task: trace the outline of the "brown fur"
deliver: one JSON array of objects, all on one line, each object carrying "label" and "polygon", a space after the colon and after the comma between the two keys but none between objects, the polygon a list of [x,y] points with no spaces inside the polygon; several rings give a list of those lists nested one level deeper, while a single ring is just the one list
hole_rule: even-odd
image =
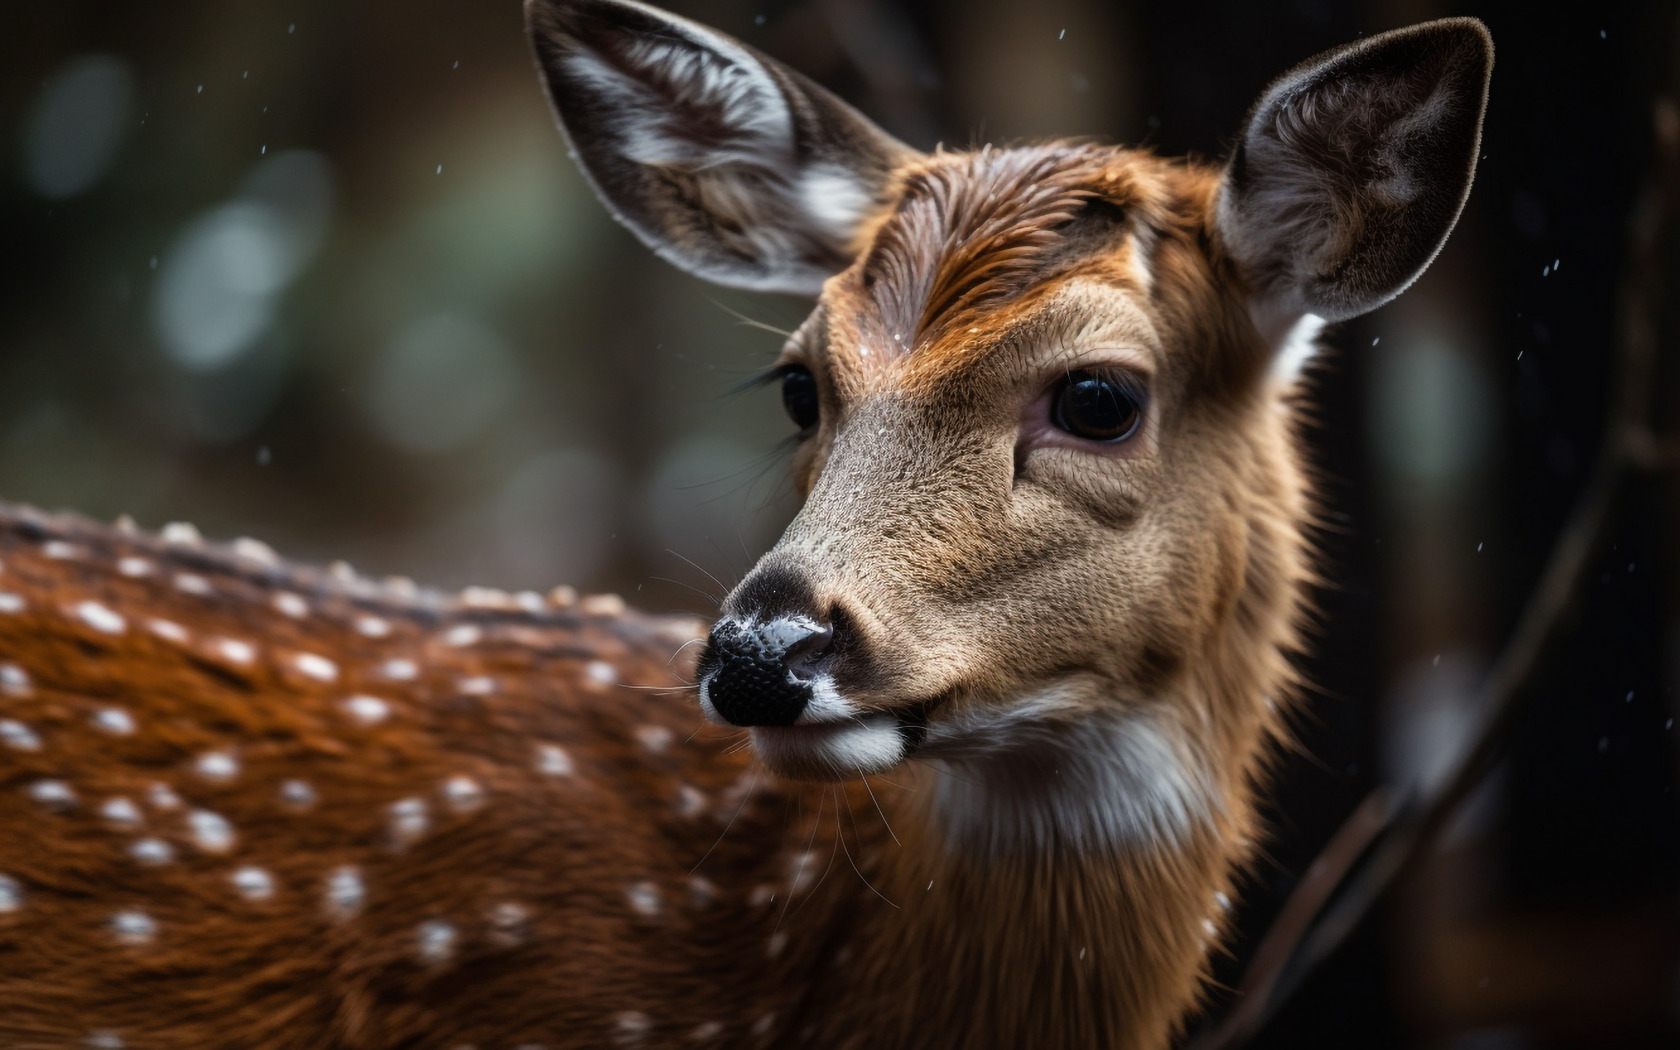
[{"label": "brown fur", "polygon": [[[880,912],[854,940],[879,947],[821,992],[862,1046],[1163,1046],[1198,986],[1223,917],[1215,903],[1252,847],[1263,747],[1289,703],[1309,561],[1301,526],[1308,503],[1290,416],[1259,377],[1266,353],[1247,318],[1239,284],[1210,231],[1217,172],[1115,149],[1044,147],[1008,164],[991,157],[937,157],[928,164],[939,195],[914,189],[882,227],[876,244],[907,245],[940,217],[948,243],[967,243],[968,215],[994,191],[997,169],[1032,172],[1048,206],[1000,205],[980,226],[1005,259],[940,257],[945,278],[916,288],[876,252],[836,280],[787,355],[827,379],[835,402],[795,465],[807,506],[767,562],[797,567],[818,586],[817,607],[840,604],[861,627],[878,673],[846,691],[884,711],[932,697],[931,719],[1002,708],[1075,670],[1081,710],[1091,717],[1145,717],[1160,725],[1187,763],[1214,776],[1212,812],[1182,839],[1012,853],[954,840],[930,806],[942,774],[915,766],[891,776],[911,790],[882,795],[881,806],[904,848],[893,850],[881,889],[900,909]],[[1015,484],[990,476],[1012,460],[991,450],[1016,440],[1021,394],[1054,382],[1067,343],[1087,324],[1108,324],[1109,342],[1139,351],[1154,403],[1144,453],[1104,462],[1031,461]],[[1131,229],[1146,229],[1154,246],[1149,296],[1124,242],[1071,256],[1057,249],[1080,205],[1119,181]],[[868,322],[896,308],[925,318],[958,313],[963,297],[938,288],[963,288],[979,304],[958,323],[924,320],[914,353],[893,358]],[[1012,764],[957,760],[952,776],[1004,780],[1030,799],[1047,773],[1029,741]],[[1046,157],[1060,163],[1057,179],[1043,178]]]},{"label": "brown fur", "polygon": [[[1265,301],[1266,212],[1311,212],[1314,186],[1258,171],[1244,188],[1256,211],[1232,211],[1229,173],[1134,151],[1068,143],[917,157],[810,84],[696,25],[613,0],[528,0],[527,13],[558,112],[608,205],[654,249],[706,276],[751,287],[804,288],[826,277],[820,302],[782,356],[817,377],[823,411],[793,465],[806,506],[757,571],[797,577],[818,615],[845,622],[853,648],[835,686],[863,714],[919,712],[927,719],[916,758],[875,779],[796,758],[752,760],[734,732],[707,728],[681,688],[701,624],[629,614],[615,601],[439,595],[271,562],[249,548],[220,549],[0,506],[0,1046],[263,1050],[669,1046],[1165,1048],[1196,998],[1258,828],[1254,799],[1292,697],[1311,566],[1293,381],[1268,371],[1293,303]],[[1079,444],[1050,424],[1049,400],[1072,369],[1123,369],[1149,391],[1140,431],[1116,445]],[[1472,85],[1480,26],[1460,21],[1374,38],[1331,57],[1377,89],[1415,51]],[[1372,305],[1445,235],[1462,197],[1452,156],[1431,168],[1429,216],[1381,267],[1327,293]],[[695,127],[787,102],[787,126],[751,125],[748,153],[683,169]],[[705,105],[673,123],[630,98],[604,75],[691,89]],[[1274,87],[1268,106],[1319,89],[1311,66]],[[1480,112],[1443,116],[1473,162]],[[248,865],[267,873],[270,895],[233,880]],[[816,200],[850,176],[851,202]],[[1278,154],[1262,126],[1244,149]],[[308,805],[284,793],[294,779],[310,785]],[[334,879],[353,867],[359,897]]]}]

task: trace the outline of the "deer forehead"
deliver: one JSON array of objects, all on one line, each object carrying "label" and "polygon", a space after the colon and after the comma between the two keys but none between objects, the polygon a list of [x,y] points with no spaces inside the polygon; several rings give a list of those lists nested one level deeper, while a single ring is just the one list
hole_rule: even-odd
[{"label": "deer forehead", "polygon": [[[827,283],[811,325],[798,338],[835,373],[836,392],[848,399],[882,387],[925,390],[960,376],[965,383],[985,375],[997,350],[1056,349],[1032,345],[1034,335],[1077,335],[1081,320],[1139,321],[1141,312],[1086,299],[1083,318],[1080,298],[1061,295],[1068,282],[1081,278],[1146,302],[1154,283],[1150,258],[1159,227],[1182,222],[1170,212],[1178,190],[1153,156],[1118,149],[1056,143],[1016,149],[937,154],[916,160],[897,172],[897,200],[871,232],[852,266]],[[1071,333],[1049,331],[1056,325],[1075,329]]]}]

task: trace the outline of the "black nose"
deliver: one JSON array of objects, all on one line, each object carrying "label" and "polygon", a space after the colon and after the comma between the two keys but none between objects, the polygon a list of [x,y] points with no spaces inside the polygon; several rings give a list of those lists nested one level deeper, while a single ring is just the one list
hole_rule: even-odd
[{"label": "black nose", "polygon": [[834,629],[803,616],[783,616],[763,621],[726,618],[715,625],[697,667],[706,699],[723,719],[738,726],[791,726],[812,698],[812,681],[833,641]]}]

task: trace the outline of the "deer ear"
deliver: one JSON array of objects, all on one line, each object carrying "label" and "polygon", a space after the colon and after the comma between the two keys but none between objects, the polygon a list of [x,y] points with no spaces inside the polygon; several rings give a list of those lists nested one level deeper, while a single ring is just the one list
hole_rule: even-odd
[{"label": "deer ear", "polygon": [[1481,21],[1456,17],[1374,36],[1314,58],[1274,82],[1256,103],[1223,177],[1217,214],[1220,235],[1251,289],[1253,310],[1263,332],[1277,334],[1308,313],[1333,322],[1363,314],[1395,297],[1422,273],[1448,236],[1467,198],[1477,158],[1493,55],[1491,38]]},{"label": "deer ear", "polygon": [[630,0],[525,0],[527,29],[562,131],[590,182],[611,213],[659,255],[692,274],[729,286],[815,296],[826,278],[848,266],[861,248],[860,235],[870,220],[888,205],[895,168],[916,155],[828,92],[751,48],[705,27]]}]

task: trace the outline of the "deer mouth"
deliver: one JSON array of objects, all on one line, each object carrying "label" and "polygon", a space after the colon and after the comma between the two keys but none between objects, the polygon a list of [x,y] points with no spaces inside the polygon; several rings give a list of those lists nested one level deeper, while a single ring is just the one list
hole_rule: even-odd
[{"label": "deer mouth", "polygon": [[785,777],[806,780],[839,780],[887,771],[915,754],[926,740],[928,712],[933,705],[926,701],[889,710],[864,713],[841,719],[783,726],[756,726],[749,730],[754,750],[771,771]]}]

